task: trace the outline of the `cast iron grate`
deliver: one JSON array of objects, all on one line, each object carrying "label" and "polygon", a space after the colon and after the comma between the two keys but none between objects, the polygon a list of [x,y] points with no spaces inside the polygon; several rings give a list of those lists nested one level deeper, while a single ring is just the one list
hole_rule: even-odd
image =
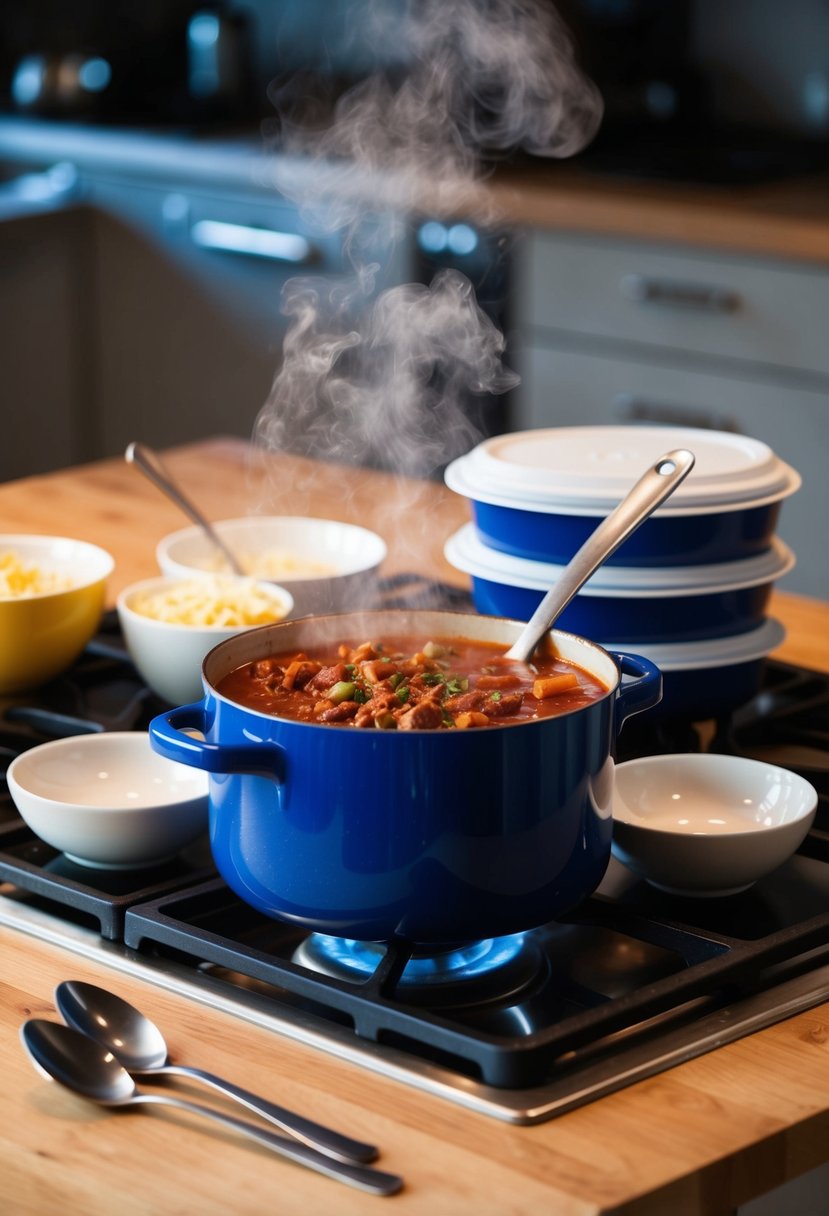
[{"label": "cast iron grate", "polygon": [[100,935],[108,940],[123,940],[125,912],[130,906],[150,900],[164,893],[204,881],[216,873],[206,837],[164,864],[139,870],[98,869],[77,864],[38,838],[21,819],[0,826],[0,882],[9,882],[18,891],[33,896],[44,909],[80,924],[94,923]]},{"label": "cast iron grate", "polygon": [[824,841],[813,841],[789,862],[749,891],[726,899],[697,901],[663,895],[632,879],[621,866],[612,866],[604,888],[564,919],[524,935],[522,949],[534,952],[533,984],[502,1001],[496,995],[458,1009],[410,1004],[398,982],[410,954],[405,944],[390,944],[370,977],[354,982],[320,974],[292,961],[304,933],[265,918],[243,903],[219,880],[131,907],[125,919],[125,943],[132,948],[180,958],[233,985],[259,983],[276,1000],[351,1027],[358,1037],[401,1046],[424,1059],[446,1062],[472,1078],[494,1086],[518,1088],[538,1084],[574,1066],[584,1054],[608,1049],[619,1037],[650,1033],[655,1021],[680,1020],[705,1008],[723,1007],[738,995],[762,989],[783,967],[797,971],[799,960],[829,953],[829,848]]}]

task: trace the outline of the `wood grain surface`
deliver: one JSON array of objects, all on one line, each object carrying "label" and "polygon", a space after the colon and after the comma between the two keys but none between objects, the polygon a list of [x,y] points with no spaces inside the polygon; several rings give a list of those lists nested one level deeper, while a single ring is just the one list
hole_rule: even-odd
[{"label": "wood grain surface", "polygon": [[569,230],[618,238],[626,237],[677,246],[780,258],[823,266],[829,263],[829,191],[825,174],[767,183],[717,185],[637,179],[589,173],[574,164],[555,162],[522,170],[511,167],[496,172],[489,185],[489,199],[495,211],[511,223],[555,230]]},{"label": "wood grain surface", "polygon": [[[534,1215],[724,1216],[749,1199],[829,1159],[829,1005],[825,1005],[541,1125],[519,1128],[479,1115],[224,1012],[205,1008],[104,963],[85,959],[11,929],[0,927],[0,1208],[6,1216],[117,1216],[357,1213],[384,1210],[445,1216]],[[137,1004],[164,1029],[175,1062],[206,1067],[382,1148],[381,1167],[403,1174],[407,1187],[392,1199],[375,1199],[279,1160],[264,1150],[172,1110],[105,1112],[61,1091],[34,1072],[18,1041],[19,1024],[29,1015],[55,1016],[52,993],[65,977],[99,982]],[[238,441],[217,440],[173,451],[167,465],[213,519],[264,509],[333,516],[375,525],[390,543],[388,571],[420,569],[455,582],[462,580],[442,559],[443,541],[466,517],[464,504],[440,486],[399,484],[384,474],[259,457]],[[183,522],[175,508],[122,461],[111,461],[0,486],[0,530],[68,534],[103,544],[117,559],[109,593],[155,570],[154,543]],[[783,656],[829,670],[829,607],[780,594],[774,608],[790,629]],[[202,1093],[189,1083],[176,1082],[179,1092]]]}]

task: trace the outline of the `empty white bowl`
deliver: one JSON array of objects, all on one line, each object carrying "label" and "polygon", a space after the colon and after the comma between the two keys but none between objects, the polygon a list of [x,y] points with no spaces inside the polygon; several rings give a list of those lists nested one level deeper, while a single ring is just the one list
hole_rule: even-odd
[{"label": "empty white bowl", "polygon": [[[195,579],[192,574],[188,579],[157,577],[132,584],[123,590],[117,600],[117,610],[122,633],[133,663],[148,686],[161,698],[175,705],[192,702],[202,697],[201,671],[203,658],[212,648],[228,638],[258,625],[272,623],[291,615],[294,600],[287,590],[272,583],[223,576]],[[252,594],[256,596],[256,614],[248,614],[249,623],[221,624],[186,623],[182,620],[157,618],[137,609],[157,596],[170,599],[165,611],[173,616],[177,597],[183,612],[192,604],[195,620],[206,619],[210,604],[217,606],[237,604],[242,609]],[[204,588],[204,603],[199,603],[199,588]]]},{"label": "empty white bowl", "polygon": [[62,852],[72,860],[86,866],[123,869],[145,867],[174,856],[208,828],[208,786],[206,773],[166,759],[153,752],[146,731],[90,733],[59,739],[33,747],[13,760],[6,772],[10,794],[22,818],[41,840]]},{"label": "empty white bowl", "polygon": [[[251,516],[217,522],[213,526],[240,562],[245,573],[259,579],[269,579],[287,588],[294,598],[294,614],[328,613],[368,605],[375,593],[377,572],[387,553],[387,546],[380,536],[362,527],[335,520],[288,516]],[[166,575],[180,577],[226,569],[225,564],[200,528],[190,527],[166,536],[158,544],[156,554],[160,569]]]},{"label": "empty white bowl", "polygon": [[658,755],[617,764],[615,773],[613,853],[622,863],[654,886],[673,894],[708,897],[730,895],[744,890],[779,866],[795,852],[812,826],[817,806],[817,793],[811,784],[796,773],[762,761],[726,755],[707,753]]}]

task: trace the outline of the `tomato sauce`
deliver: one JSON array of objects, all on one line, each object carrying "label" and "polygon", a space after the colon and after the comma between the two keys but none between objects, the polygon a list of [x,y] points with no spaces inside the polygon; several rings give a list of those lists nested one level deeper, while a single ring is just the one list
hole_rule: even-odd
[{"label": "tomato sauce", "polygon": [[216,686],[219,693],[238,704],[273,716],[301,721],[386,730],[476,729],[494,725],[516,724],[572,711],[606,695],[608,689],[591,673],[554,655],[537,652],[531,665],[506,659],[501,645],[461,638],[439,638],[424,642],[410,636],[385,638],[382,642],[343,643],[312,655],[292,651],[249,662],[225,675]]}]

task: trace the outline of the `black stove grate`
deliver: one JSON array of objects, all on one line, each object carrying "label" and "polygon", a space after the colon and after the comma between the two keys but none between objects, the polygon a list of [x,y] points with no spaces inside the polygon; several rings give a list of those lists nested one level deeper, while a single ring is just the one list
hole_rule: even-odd
[{"label": "black stove grate", "polygon": [[534,983],[503,1001],[494,997],[455,1009],[411,1004],[397,982],[409,956],[406,946],[390,944],[375,972],[359,983],[316,973],[292,961],[305,934],[267,919],[240,902],[219,879],[130,908],[124,921],[127,946],[177,957],[234,985],[254,980],[276,1000],[348,1026],[361,1038],[401,1046],[426,1060],[449,1061],[462,1073],[492,1086],[534,1086],[572,1067],[583,1054],[609,1049],[620,1037],[650,1033],[700,1011],[725,1007],[734,997],[758,990],[822,956],[829,962],[829,846],[813,841],[785,866],[741,895],[702,901],[661,895],[613,863],[599,892],[561,920],[524,935],[522,949],[534,955]]},{"label": "black stove grate", "polygon": [[[0,875],[6,895],[41,906],[68,921],[92,922],[101,935],[149,958],[171,959],[210,979],[229,995],[252,989],[276,1008],[306,1013],[360,1041],[393,1046],[409,1056],[494,1087],[528,1088],[564,1078],[628,1045],[670,1032],[829,961],[829,676],[769,661],[758,697],[723,721],[702,723],[630,720],[619,739],[619,759],[662,751],[714,750],[761,756],[801,771],[819,790],[820,804],[814,827],[794,858],[746,892],[726,898],[695,900],[662,894],[639,881],[614,859],[598,892],[566,918],[521,936],[521,982],[505,995],[496,988],[469,998],[465,988],[432,996],[406,983],[407,946],[395,942],[380,950],[372,969],[360,978],[321,973],[305,964],[306,933],[263,917],[236,897],[214,873],[206,840],[157,871],[105,872],[78,866],[39,841],[18,817],[3,783],[0,787]],[[143,729],[162,706],[143,687],[126,656],[112,615],[71,673],[30,699],[16,697],[0,705],[0,762],[47,738],[93,730]],[[385,583],[385,605],[469,607],[466,595],[405,574]]]},{"label": "black stove grate", "polygon": [[21,819],[0,826],[0,882],[7,882],[37,898],[43,907],[66,919],[82,924],[93,923],[102,937],[112,941],[123,941],[125,915],[128,908],[189,885],[201,882],[214,875],[215,871],[206,837],[164,864],[141,870],[96,869],[76,863],[38,838]]}]

